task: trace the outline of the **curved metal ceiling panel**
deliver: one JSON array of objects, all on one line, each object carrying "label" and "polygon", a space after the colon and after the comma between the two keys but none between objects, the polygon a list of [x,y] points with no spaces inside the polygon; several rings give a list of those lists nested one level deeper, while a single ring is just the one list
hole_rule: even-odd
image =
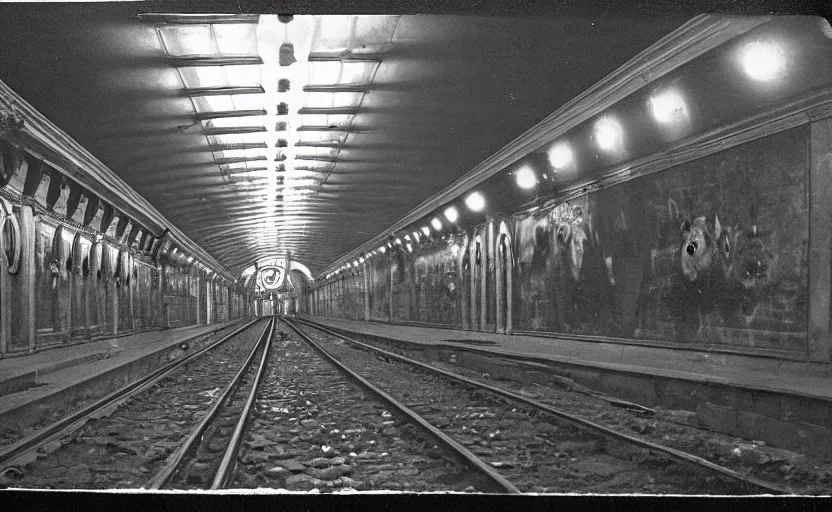
[{"label": "curved metal ceiling panel", "polygon": [[[366,241],[646,47],[682,24],[687,16],[633,19],[458,16],[298,16],[286,26],[272,15],[188,20],[135,17],[130,9],[81,10],[54,4],[47,9],[0,6],[0,78],[110,167],[229,270],[238,273],[262,256],[289,251],[315,274],[340,255]],[[295,63],[280,67],[280,59],[291,60],[283,43],[292,43]]]}]

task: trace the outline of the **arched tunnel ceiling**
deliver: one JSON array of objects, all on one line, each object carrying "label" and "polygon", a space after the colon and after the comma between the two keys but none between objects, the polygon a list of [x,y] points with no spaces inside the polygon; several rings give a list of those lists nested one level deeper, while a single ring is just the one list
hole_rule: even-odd
[{"label": "arched tunnel ceiling", "polygon": [[[622,15],[586,17],[414,15],[388,17],[386,41],[374,41],[369,49],[380,62],[345,132],[337,131],[339,148],[334,162],[289,160],[294,166],[323,164],[324,173],[310,175],[318,181],[290,202],[285,189],[270,196],[265,189],[274,187],[273,170],[245,173],[222,171],[216,160],[225,156],[211,151],[212,142],[204,131],[211,126],[195,118],[197,102],[183,93],[183,74],[170,62],[171,42],[166,51],[157,20],[139,19],[137,5],[75,6],[56,4],[24,7],[0,4],[0,78],[131,185],[169,219],[231,271],[237,274],[262,255],[289,250],[315,274],[342,254],[369,239],[623,63],[692,17],[692,13],[631,17]],[[300,66],[306,66],[310,50],[325,45],[329,29],[309,32],[321,20],[299,16],[287,26],[305,28],[305,35],[290,34]],[[278,45],[286,39],[281,24],[259,20],[259,43],[253,56],[274,67]],[[307,125],[296,112],[307,105],[302,89],[308,74],[300,72],[291,86],[296,94],[289,110],[299,122],[288,131]],[[272,115],[275,83],[257,83],[265,89],[261,103]],[[271,124],[276,117],[257,116],[239,121],[239,126]],[[374,20],[360,16],[352,33],[356,56],[362,49],[356,29]],[[329,157],[328,150],[303,147],[292,154]],[[255,74],[262,81],[280,78],[287,67]],[[261,142],[274,129],[235,140]],[[245,80],[229,72],[229,82]],[[263,34],[269,23],[276,34]],[[260,161],[241,165],[266,166]]]}]

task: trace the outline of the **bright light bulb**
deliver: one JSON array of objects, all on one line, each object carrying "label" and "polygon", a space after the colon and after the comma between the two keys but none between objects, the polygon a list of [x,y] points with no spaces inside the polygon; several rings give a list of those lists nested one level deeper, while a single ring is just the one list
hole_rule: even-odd
[{"label": "bright light bulb", "polygon": [[459,219],[459,214],[457,208],[453,206],[447,208],[444,212],[444,216],[449,222],[454,223]]},{"label": "bright light bulb", "polygon": [[401,245],[401,243],[402,243],[400,238],[397,238],[395,241],[395,242],[397,245]]},{"label": "bright light bulb", "polygon": [[474,192],[469,195],[465,198],[465,203],[468,209],[475,212],[479,212],[483,210],[485,206],[485,200],[483,195],[479,192]]},{"label": "bright light bulb", "polygon": [[569,167],[573,162],[573,158],[574,158],[572,150],[568,144],[564,142],[562,142],[553,146],[548,153],[549,161],[552,167],[557,170],[561,170]]},{"label": "bright light bulb", "polygon": [[384,254],[386,251],[386,247],[383,246],[379,248],[379,252],[382,254]]},{"label": "bright light bulb", "polygon": [[595,135],[597,143],[602,150],[610,151],[620,148],[622,141],[622,130],[621,126],[617,121],[610,117],[602,117],[595,125]]},{"label": "bright light bulb", "polygon": [[414,231],[412,234],[413,236],[413,240],[418,242],[420,239],[420,237],[418,231]]},{"label": "bright light bulb", "polygon": [[745,73],[754,80],[761,81],[769,81],[780,77],[785,74],[786,62],[786,55],[779,45],[769,42],[752,42],[743,47],[741,59],[742,67]]},{"label": "bright light bulb", "polygon": [[428,226],[423,226],[421,229],[422,232],[426,237],[430,235],[430,230]]},{"label": "bright light bulb", "polygon": [[443,227],[442,222],[436,217],[431,220],[431,224],[436,231],[441,231]]},{"label": "bright light bulb", "polygon": [[530,189],[534,187],[537,183],[537,178],[534,172],[528,167],[523,167],[515,173],[515,177],[517,185],[521,188],[526,189]]},{"label": "bright light bulb", "polygon": [[686,115],[686,105],[684,99],[678,91],[672,90],[666,90],[651,97],[649,101],[653,116],[656,121],[664,124],[684,119]]}]

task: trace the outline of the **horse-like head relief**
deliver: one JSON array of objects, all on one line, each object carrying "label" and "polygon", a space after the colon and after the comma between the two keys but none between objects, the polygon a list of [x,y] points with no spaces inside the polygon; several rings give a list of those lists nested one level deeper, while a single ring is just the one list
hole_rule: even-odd
[{"label": "horse-like head relief", "polygon": [[683,274],[689,281],[695,281],[714,264],[717,251],[715,238],[712,233],[721,233],[722,229],[718,217],[715,217],[714,230],[713,232],[708,228],[705,217],[698,217],[692,223],[687,218],[681,226],[682,241],[680,253],[681,259],[681,266]]}]

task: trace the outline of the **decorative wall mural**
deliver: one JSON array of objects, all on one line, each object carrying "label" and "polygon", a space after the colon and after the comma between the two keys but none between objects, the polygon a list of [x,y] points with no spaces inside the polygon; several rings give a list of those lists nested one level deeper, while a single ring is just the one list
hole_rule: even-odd
[{"label": "decorative wall mural", "polygon": [[573,201],[514,219],[512,228],[517,260],[514,271],[514,324],[517,329],[700,343],[718,343],[795,350],[805,350],[806,331],[808,214],[807,187],[807,127],[800,127],[660,172],[588,194]]}]

